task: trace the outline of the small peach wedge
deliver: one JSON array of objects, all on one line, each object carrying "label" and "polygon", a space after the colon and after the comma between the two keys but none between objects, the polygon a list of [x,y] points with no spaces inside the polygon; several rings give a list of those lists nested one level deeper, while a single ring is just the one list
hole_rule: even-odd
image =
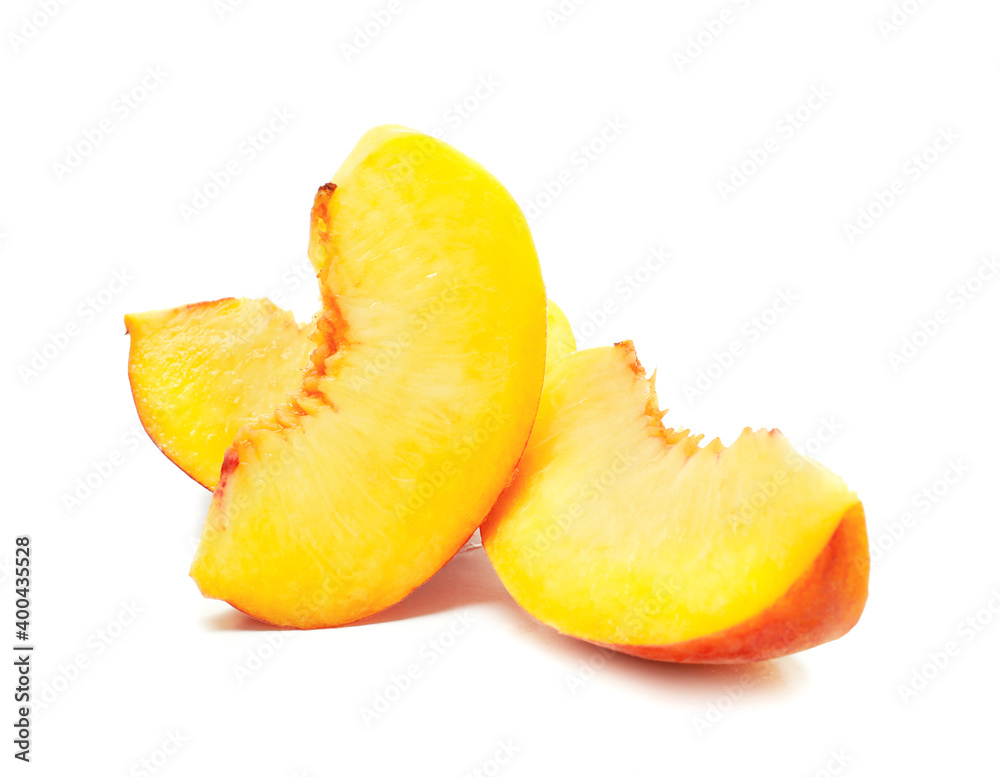
[{"label": "small peach wedge", "polygon": [[[128,372],[137,413],[148,435],[164,454],[194,480],[211,490],[215,488],[225,452],[241,427],[272,411],[298,390],[310,361],[316,329],[313,323],[298,325],[290,312],[276,308],[268,299],[226,299],[125,316],[126,330],[131,337]],[[548,300],[546,365],[576,348],[569,321],[556,304]]]}]

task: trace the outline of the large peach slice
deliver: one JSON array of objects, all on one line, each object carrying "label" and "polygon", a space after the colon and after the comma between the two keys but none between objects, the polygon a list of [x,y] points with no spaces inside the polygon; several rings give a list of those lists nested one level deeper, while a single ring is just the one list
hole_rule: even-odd
[{"label": "large peach slice", "polygon": [[[242,426],[272,411],[300,388],[314,346],[315,324],[298,325],[290,312],[278,308],[266,299],[226,299],[125,316],[126,330],[131,336],[128,371],[133,397],[142,424],[154,443],[182,470],[211,491],[215,487],[225,452]],[[548,300],[546,365],[576,348],[570,323],[555,303]]]},{"label": "large peach slice", "polygon": [[630,342],[618,346],[577,351],[558,360],[548,374],[534,429],[516,476],[481,528],[483,544],[502,582],[525,611],[565,634],[642,657],[677,662],[726,663],[762,660],[795,652],[844,635],[858,621],[867,597],[869,558],[863,506],[841,479],[813,461],[798,454],[778,431],[746,431],[727,449],[717,439],[704,446],[686,431],[664,428],[652,381],[646,378]]},{"label": "large peach slice", "polygon": [[254,617],[283,626],[303,628],[334,626],[357,620],[396,603],[440,568],[476,529],[509,479],[528,439],[542,385],[545,361],[546,300],[538,260],[525,218],[509,193],[482,167],[439,140],[397,127],[382,127],[367,134],[332,181],[318,191],[312,212],[309,253],[318,270],[323,309],[317,320],[317,345],[300,386],[284,405],[241,428],[226,454],[191,572],[204,596],[222,599]]}]

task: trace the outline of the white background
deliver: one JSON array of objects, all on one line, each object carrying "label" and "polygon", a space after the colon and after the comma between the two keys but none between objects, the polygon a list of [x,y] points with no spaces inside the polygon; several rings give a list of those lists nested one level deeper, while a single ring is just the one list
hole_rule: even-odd
[{"label": "white background", "polygon": [[[971,280],[998,251],[999,5],[985,0],[909,2],[893,29],[891,2],[584,2],[558,22],[547,3],[400,0],[389,24],[353,55],[343,47],[384,3],[245,2],[222,16],[212,2],[68,2],[48,20],[41,1],[8,0],[0,13],[1,257],[4,269],[4,508],[0,621],[12,633],[14,535],[33,536],[35,686],[51,703],[34,713],[34,759],[26,774],[326,775],[464,774],[767,775],[957,773],[995,774],[1000,630],[1000,585],[996,466],[1000,279]],[[540,626],[512,604],[479,550],[466,551],[408,600],[365,625],[310,633],[275,633],[200,595],[186,571],[211,496],[159,454],[138,427],[127,381],[122,314],[232,295],[271,296],[306,318],[317,303],[312,281],[293,280],[304,261],[311,199],[366,129],[386,121],[436,131],[495,172],[523,205],[546,205],[532,223],[549,291],[590,346],[632,337],[647,369],[655,368],[668,421],[732,441],[744,426],[775,426],[846,479],[865,501],[874,553],[870,604],[855,631],[832,644],[763,665],[727,668],[676,667],[603,654]],[[234,157],[242,171],[192,219],[180,211]],[[252,161],[240,154],[241,142],[265,128],[275,109],[295,117]],[[778,149],[727,198],[718,186],[771,137]],[[906,188],[853,242],[845,231],[896,180]],[[79,334],[30,376],[33,353],[74,323]],[[951,641],[956,652],[916,694],[901,691]],[[112,458],[115,470],[78,504],[68,503],[83,478]],[[916,176],[913,162],[942,130],[959,136]],[[112,131],[87,155],[69,155],[106,118]],[[141,87],[148,67],[163,73],[127,112],[119,95]],[[803,105],[814,87],[831,95],[803,111],[790,137],[785,115]],[[641,272],[650,250],[663,246],[672,258],[653,273]],[[735,340],[746,350],[727,370],[711,366]],[[422,676],[400,693],[393,679],[413,663]],[[684,391],[702,371],[716,376],[701,397]],[[596,139],[610,120],[626,127],[604,149]],[[767,312],[779,291],[796,298],[776,319]],[[918,333],[942,308],[947,319],[931,339]],[[565,169],[572,181],[550,200],[544,193]],[[184,742],[165,762],[159,749],[172,733]],[[376,719],[364,719],[380,694],[394,700]],[[894,367],[905,337],[923,345]],[[15,704],[4,691],[3,719],[9,735]],[[25,18],[47,22],[29,41]],[[701,34],[727,11],[720,36]],[[588,324],[605,304],[613,311],[600,326]],[[516,753],[502,766],[493,759],[503,745]],[[142,613],[118,626],[124,604]],[[584,168],[580,146],[600,149]],[[645,279],[626,295],[628,274]],[[979,612],[984,626],[961,626]]]}]

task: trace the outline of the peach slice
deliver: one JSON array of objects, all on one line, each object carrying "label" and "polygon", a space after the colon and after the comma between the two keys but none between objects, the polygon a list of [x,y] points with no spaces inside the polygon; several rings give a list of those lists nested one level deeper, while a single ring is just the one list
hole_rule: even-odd
[{"label": "peach slice", "polygon": [[[268,299],[226,299],[125,316],[126,330],[130,336],[129,377],[136,408],[146,432],[167,457],[195,480],[210,490],[215,489],[224,455],[240,427],[271,411],[299,389],[314,346],[315,324],[298,325],[290,312],[277,308]],[[546,365],[576,348],[571,326],[557,305],[548,300]]]},{"label": "peach slice", "polygon": [[312,212],[309,253],[318,270],[323,308],[317,319],[317,345],[298,389],[280,407],[241,428],[227,452],[190,573],[205,596],[222,599],[255,618],[286,627],[311,628],[344,625],[393,605],[437,571],[468,540],[510,478],[527,441],[541,391],[545,362],[546,299],[537,256],[526,220],[510,194],[479,165],[441,141],[397,126],[369,131],[333,179],[318,190]]},{"label": "peach slice", "polygon": [[634,655],[674,662],[729,663],[763,660],[802,650],[844,635],[858,621],[867,597],[869,559],[864,514],[860,501],[835,474],[796,452],[780,432],[746,431],[727,449],[717,439],[702,447],[700,436],[664,427],[652,380],[647,379],[630,342],[580,351],[561,357],[549,371],[532,435],[516,476],[480,529],[484,547],[503,584],[526,611],[562,633]]},{"label": "peach slice", "polygon": [[279,405],[300,386],[314,344],[309,338],[315,327],[298,325],[292,314],[273,305],[268,299],[226,299],[125,316],[126,332],[131,336],[128,368],[130,384],[139,418],[153,442],[182,470],[206,488],[214,489],[225,452],[242,426]]},{"label": "peach slice", "polygon": [[547,335],[546,368],[546,374],[555,361],[565,355],[576,350],[576,341],[570,323],[562,310],[550,298],[548,302],[547,315]]}]

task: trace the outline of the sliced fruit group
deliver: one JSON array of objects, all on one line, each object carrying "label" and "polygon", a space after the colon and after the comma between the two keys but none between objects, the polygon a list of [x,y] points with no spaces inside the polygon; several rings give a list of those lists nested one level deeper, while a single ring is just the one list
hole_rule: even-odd
[{"label": "sliced fruit group", "polygon": [[868,550],[863,509],[856,495],[835,474],[797,453],[778,431],[746,431],[727,449],[717,439],[704,446],[686,431],[664,428],[652,381],[647,379],[630,342],[581,351],[560,358],[550,369],[532,435],[516,476],[481,528],[483,544],[502,582],[524,610],[563,633],[645,658],[683,662],[723,663],[761,660],[791,653],[842,636],[857,622],[867,598]]},{"label": "sliced fruit group", "polygon": [[141,422],[154,443],[185,472],[210,490],[215,486],[225,452],[242,426],[283,402],[300,384],[314,344],[309,339],[314,327],[298,325],[291,313],[277,308],[267,299],[226,299],[125,316],[126,330],[131,336],[128,371],[133,397]]},{"label": "sliced fruit group", "polygon": [[[315,324],[298,325],[290,312],[275,307],[268,299],[225,299],[126,316],[126,330],[130,335],[129,378],[139,418],[153,442],[183,471],[210,490],[215,488],[225,452],[242,426],[274,410],[300,388],[305,370],[310,366]],[[569,322],[555,303],[548,300],[546,365],[576,348]]]},{"label": "sliced fruit group", "polygon": [[256,618],[284,626],[308,628],[346,624],[393,605],[438,570],[473,533],[509,479],[527,440],[540,394],[545,362],[546,301],[538,261],[527,224],[513,198],[482,167],[439,140],[395,126],[370,131],[333,180],[318,191],[312,213],[309,253],[318,271],[324,310],[317,317],[317,344],[299,388],[284,405],[243,427],[227,452],[191,572],[205,596],[223,599]]}]

